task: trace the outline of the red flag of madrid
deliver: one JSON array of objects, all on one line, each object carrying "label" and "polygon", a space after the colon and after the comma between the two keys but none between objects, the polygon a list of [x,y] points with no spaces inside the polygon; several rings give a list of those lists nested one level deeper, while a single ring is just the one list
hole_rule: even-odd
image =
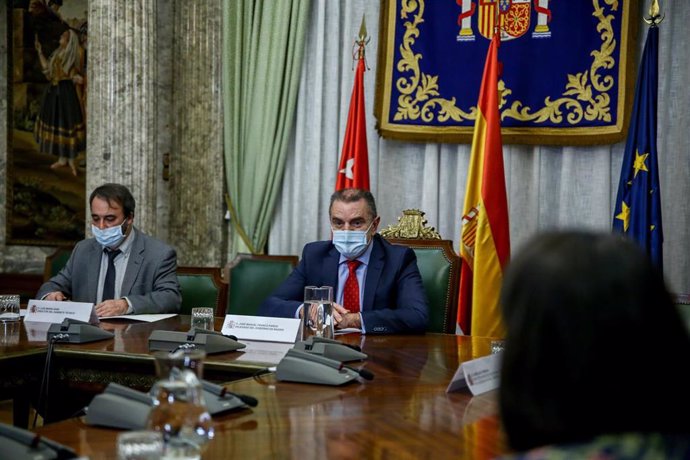
[{"label": "red flag of madrid", "polygon": [[494,34],[488,52],[480,90],[469,165],[462,221],[460,253],[462,258],[459,304],[457,322],[464,333],[479,336],[502,337],[504,333],[499,307],[499,297],[504,269],[508,261],[510,251],[508,214],[500,126],[498,81],[499,67],[497,55],[500,37]]},{"label": "red flag of madrid", "polygon": [[364,54],[360,53],[355,76],[343,146],[337,175],[336,190],[347,188],[356,188],[370,190],[368,156],[368,151],[366,131],[363,77],[365,69]]}]

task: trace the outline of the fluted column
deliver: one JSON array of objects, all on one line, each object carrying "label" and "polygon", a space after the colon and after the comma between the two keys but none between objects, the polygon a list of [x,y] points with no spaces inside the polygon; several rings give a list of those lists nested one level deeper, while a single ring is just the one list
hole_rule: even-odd
[{"label": "fluted column", "polygon": [[170,216],[170,241],[178,249],[178,264],[183,265],[219,265],[223,263],[225,254],[225,237],[227,225],[223,218],[224,208],[223,196],[224,184],[223,166],[221,88],[222,9],[221,0],[176,0],[174,6],[172,75],[173,79],[173,137],[171,149],[171,177]]},{"label": "fluted column", "polygon": [[157,56],[156,51],[157,33],[156,20],[158,0],[90,0],[89,5],[89,37],[87,56],[88,70],[87,123],[87,194],[97,186],[105,182],[119,182],[129,187],[137,202],[135,224],[148,233],[157,235],[157,188],[161,162],[157,146],[157,112],[156,107]]}]

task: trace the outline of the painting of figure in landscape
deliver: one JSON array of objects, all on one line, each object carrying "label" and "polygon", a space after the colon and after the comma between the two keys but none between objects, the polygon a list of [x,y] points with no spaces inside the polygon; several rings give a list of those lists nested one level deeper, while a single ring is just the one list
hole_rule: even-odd
[{"label": "painting of figure in landscape", "polygon": [[10,12],[11,33],[9,90],[10,98],[7,212],[8,244],[65,245],[72,244],[84,237],[85,215],[86,129],[87,66],[88,0],[14,0]]}]

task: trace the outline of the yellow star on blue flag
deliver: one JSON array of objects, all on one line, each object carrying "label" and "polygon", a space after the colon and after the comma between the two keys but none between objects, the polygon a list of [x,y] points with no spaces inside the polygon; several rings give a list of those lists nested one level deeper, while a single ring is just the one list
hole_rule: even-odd
[{"label": "yellow star on blue flag", "polygon": [[658,44],[658,26],[652,25],[648,31],[638,76],[631,122],[625,148],[613,220],[613,229],[620,232],[633,239],[645,250],[654,264],[662,271],[663,259],[662,248],[663,240],[657,147],[656,143],[657,131]]},{"label": "yellow star on blue flag", "polygon": [[636,177],[639,171],[648,171],[648,169],[645,163],[645,161],[649,155],[648,153],[643,154],[641,155],[636,150],[634,164],[633,166],[634,170],[634,177]]},{"label": "yellow star on blue flag", "polygon": [[626,232],[628,231],[630,220],[630,209],[627,204],[623,201],[622,204],[621,208],[621,212],[615,216],[615,218],[621,220],[623,223],[623,231]]}]

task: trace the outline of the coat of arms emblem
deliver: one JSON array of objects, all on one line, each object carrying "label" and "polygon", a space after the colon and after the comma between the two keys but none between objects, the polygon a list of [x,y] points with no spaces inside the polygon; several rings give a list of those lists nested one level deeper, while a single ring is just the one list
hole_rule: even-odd
[{"label": "coat of arms emblem", "polygon": [[537,23],[532,34],[532,38],[539,38],[550,37],[549,23],[551,19],[551,12],[548,8],[548,0],[475,0],[455,0],[463,8],[458,17],[458,24],[461,28],[457,37],[457,41],[475,41],[475,36],[471,18],[477,13],[476,28],[480,35],[488,39],[492,38],[495,32],[497,23],[501,34],[501,41],[512,40],[523,36],[530,30],[532,11],[533,6],[537,14]]}]

